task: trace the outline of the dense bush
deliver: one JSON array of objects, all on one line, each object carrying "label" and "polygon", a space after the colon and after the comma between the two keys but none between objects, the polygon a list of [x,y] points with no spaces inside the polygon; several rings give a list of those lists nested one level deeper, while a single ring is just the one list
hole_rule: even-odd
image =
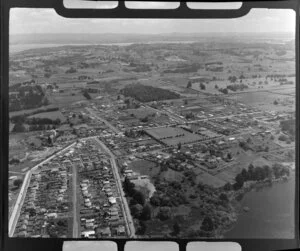
[{"label": "dense bush", "polygon": [[14,125],[14,127],[12,131],[15,132],[25,132],[26,130],[25,125],[24,127],[23,123],[19,122],[18,123]]},{"label": "dense bush", "polygon": [[87,90],[84,90],[83,95],[86,99],[90,100],[91,98],[91,97]]},{"label": "dense bush", "polygon": [[65,73],[69,74],[70,73],[75,73],[78,71],[73,67],[72,67],[68,69]]},{"label": "dense bush", "polygon": [[137,84],[131,84],[122,89],[121,92],[124,96],[128,96],[134,98],[139,101],[144,102],[156,101],[160,100],[175,99],[180,98],[180,95],[178,94],[165,89],[149,86]]},{"label": "dense bush", "polygon": [[10,95],[9,102],[9,111],[17,111],[25,109],[31,109],[39,107],[44,105],[48,105],[49,103],[48,99],[46,98],[44,93],[42,89],[39,85],[31,86],[21,86],[15,90],[18,92],[18,96],[14,96]]},{"label": "dense bush", "polygon": [[163,71],[163,73],[188,73],[197,72],[201,67],[201,65],[197,63],[194,63],[190,65],[184,65],[176,67],[178,68],[172,69],[168,69]]},{"label": "dense bush", "polygon": [[295,128],[296,124],[295,119],[290,119],[292,120],[288,120],[280,121],[280,124],[282,131],[287,132],[292,135],[294,136],[295,134]]},{"label": "dense bush", "polygon": [[266,179],[270,179],[274,176],[276,179],[285,176],[289,176],[290,174],[289,168],[282,165],[275,163],[272,167],[272,168],[267,165],[266,165],[262,167],[259,166],[255,167],[251,164],[248,166],[248,170],[244,169],[238,174],[237,175],[235,179],[234,189],[237,190],[241,188],[246,181],[262,181]]},{"label": "dense bush", "polygon": [[235,92],[235,91],[239,90],[243,90],[248,88],[248,85],[244,84],[231,84],[233,85],[228,85],[227,88],[228,89]]}]

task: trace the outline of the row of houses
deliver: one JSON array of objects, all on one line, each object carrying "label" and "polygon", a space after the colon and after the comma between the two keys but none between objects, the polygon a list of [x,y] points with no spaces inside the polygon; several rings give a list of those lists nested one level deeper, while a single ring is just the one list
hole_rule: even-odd
[{"label": "row of houses", "polygon": [[[68,172],[70,168],[66,165],[59,165],[59,163],[53,162],[45,165],[32,174],[24,203],[21,209],[20,217],[19,217],[14,236],[19,237],[47,237],[49,234],[49,224],[55,221],[67,219],[70,210],[69,195],[69,177]],[[60,237],[67,236],[67,227],[62,231],[60,231]]]},{"label": "row of houses", "polygon": [[127,234],[125,223],[124,214],[122,210],[120,196],[112,169],[111,163],[109,157],[103,152],[101,150],[96,140],[91,139],[79,142],[79,146],[75,151],[75,155],[79,157],[72,160],[72,161],[78,171],[79,179],[78,188],[80,192],[80,229],[81,237],[86,238],[95,238],[126,236]]}]

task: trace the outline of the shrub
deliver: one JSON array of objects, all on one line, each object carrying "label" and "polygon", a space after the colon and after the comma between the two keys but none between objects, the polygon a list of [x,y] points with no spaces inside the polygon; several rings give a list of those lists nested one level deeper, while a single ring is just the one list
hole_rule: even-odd
[{"label": "shrub", "polygon": [[15,179],[13,183],[13,185],[19,188],[23,182],[23,180],[21,179]]}]

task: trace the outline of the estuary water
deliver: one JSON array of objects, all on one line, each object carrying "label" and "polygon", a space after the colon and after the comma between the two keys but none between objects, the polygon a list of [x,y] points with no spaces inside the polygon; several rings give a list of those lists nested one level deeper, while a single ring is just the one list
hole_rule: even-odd
[{"label": "estuary water", "polygon": [[292,170],[290,179],[288,181],[284,181],[272,184],[271,186],[255,189],[245,194],[241,202],[241,208],[246,207],[250,207],[248,212],[241,211],[238,217],[238,220],[233,228],[225,234],[224,238],[294,238],[294,227],[295,221],[294,216],[295,208],[294,210],[295,192],[295,172]]}]

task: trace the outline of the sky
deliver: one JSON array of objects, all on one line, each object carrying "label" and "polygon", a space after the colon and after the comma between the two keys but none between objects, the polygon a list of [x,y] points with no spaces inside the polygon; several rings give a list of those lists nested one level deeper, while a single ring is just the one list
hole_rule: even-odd
[{"label": "sky", "polygon": [[[264,9],[253,9],[245,16],[233,19],[193,19],[189,20],[177,19],[75,19],[65,18],[60,16],[52,9],[30,9],[16,8],[10,10],[10,34],[52,33],[127,33],[148,34],[171,33],[175,32],[182,33],[229,32],[295,32],[295,12],[292,10]],[[165,4],[160,4],[159,8],[165,6]]]}]

